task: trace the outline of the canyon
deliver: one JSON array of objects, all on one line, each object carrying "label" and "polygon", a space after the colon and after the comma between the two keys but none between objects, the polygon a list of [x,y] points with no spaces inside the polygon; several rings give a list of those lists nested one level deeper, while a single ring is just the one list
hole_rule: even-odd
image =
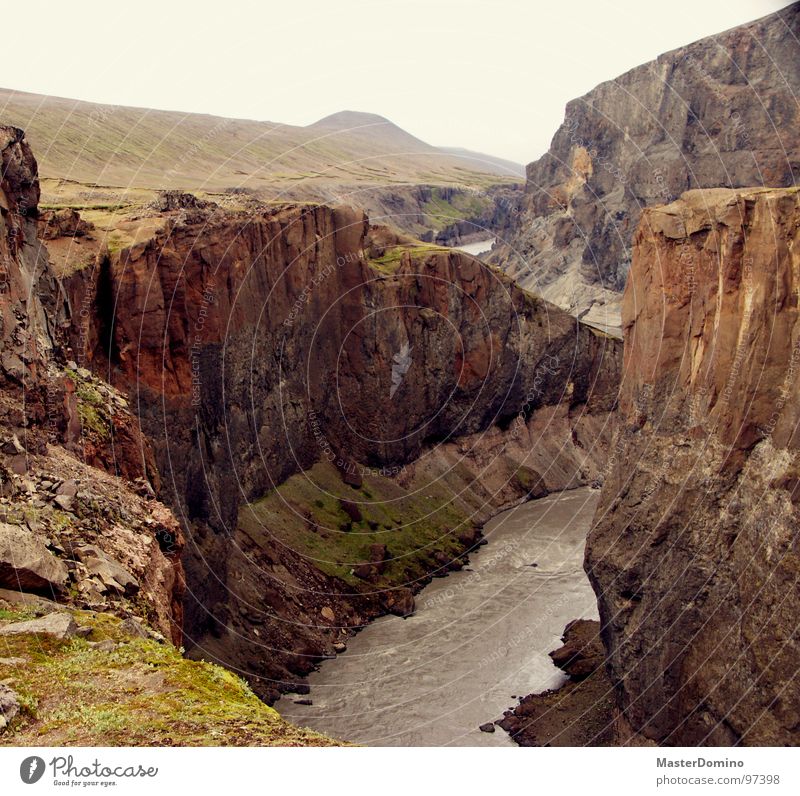
[{"label": "canyon", "polygon": [[182,195],[178,209],[136,217],[133,247],[101,252],[94,264],[78,269],[64,262],[63,283],[71,308],[96,307],[86,320],[73,308],[70,355],[126,393],[152,443],[166,498],[191,529],[191,545],[184,557],[190,588],[186,603],[186,645],[192,655],[209,656],[248,675],[257,692],[268,699],[291,687],[346,638],[347,631],[386,611],[411,612],[414,593],[436,573],[463,566],[463,555],[478,543],[478,529],[494,512],[525,498],[589,482],[597,478],[611,434],[621,358],[620,343],[519,289],[507,278],[465,253],[413,241],[382,226],[371,226],[363,212],[344,207],[290,205],[266,211],[233,213]]},{"label": "canyon", "polygon": [[[303,127],[101,105],[3,90],[4,118],[26,127],[0,126],[0,668],[0,744],[333,744],[326,731],[350,741],[548,745],[795,745],[798,741],[798,400],[800,198],[796,53],[800,3],[769,16],[668,53],[572,101],[547,155],[529,165],[523,193],[512,162],[427,145],[380,116],[345,111]],[[462,657],[467,629],[508,659],[492,681],[485,646]],[[479,682],[482,695],[441,684],[443,672]],[[497,238],[490,254],[478,258],[460,248]],[[387,723],[375,728],[370,707],[378,703]],[[412,640],[422,660],[399,655]]]},{"label": "canyon", "polygon": [[[622,354],[619,343],[515,286],[512,281],[465,253],[418,241],[369,221],[362,210],[304,204],[237,212],[175,191],[122,220],[112,244],[75,210],[39,210],[37,166],[20,130],[4,127],[4,266],[12,287],[5,291],[3,361],[5,379],[4,510],[13,530],[2,569],[11,618],[62,616],[66,607],[101,650],[126,643],[124,632],[186,646],[189,658],[213,660],[246,677],[257,695],[270,702],[283,690],[302,688],[302,678],[376,615],[413,613],[414,594],[434,577],[462,567],[481,542],[480,526],[495,512],[529,498],[596,480],[611,433]],[[37,597],[26,597],[24,583],[53,569],[59,577]],[[94,616],[121,618],[131,630],[95,630]],[[25,570],[16,558],[23,537],[40,559]],[[28,625],[6,621],[0,632],[25,634]],[[296,732],[270,726],[268,738]],[[62,644],[78,632],[67,623]]]}]

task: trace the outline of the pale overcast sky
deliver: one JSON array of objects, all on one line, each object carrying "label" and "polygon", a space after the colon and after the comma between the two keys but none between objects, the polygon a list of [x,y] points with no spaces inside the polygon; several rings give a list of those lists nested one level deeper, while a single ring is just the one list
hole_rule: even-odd
[{"label": "pale overcast sky", "polygon": [[465,147],[528,163],[546,150],[568,100],[662,52],[766,14],[788,4],[779,0],[672,0],[658,4],[635,0],[542,3],[529,0],[334,0],[182,2],[143,0],[125,3],[79,1],[52,3],[37,1],[10,4],[3,12],[3,87],[108,103],[217,114],[304,125],[342,109],[380,113],[429,143]]}]

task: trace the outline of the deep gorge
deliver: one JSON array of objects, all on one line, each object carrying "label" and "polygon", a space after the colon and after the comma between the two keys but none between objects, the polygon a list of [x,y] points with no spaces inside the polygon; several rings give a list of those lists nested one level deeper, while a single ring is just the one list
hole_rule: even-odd
[{"label": "deep gorge", "polygon": [[[520,500],[594,480],[600,471],[611,432],[621,356],[620,344],[517,288],[510,280],[463,252],[405,242],[383,227],[372,227],[363,213],[346,208],[290,207],[263,214],[236,214],[198,207],[190,206],[158,217],[155,237],[103,259],[100,274],[109,273],[116,307],[112,339],[102,341],[100,327],[82,335],[96,344],[84,353],[86,363],[128,394],[153,445],[166,499],[188,523],[186,641],[191,655],[210,656],[249,675],[259,693],[270,699],[310,670],[349,630],[386,611],[410,611],[414,593],[439,570],[462,566],[461,557],[477,543],[479,526],[493,513]],[[99,279],[89,267],[65,282],[72,307],[94,302]],[[392,389],[393,367],[404,346],[412,355],[396,393]]]},{"label": "deep gorge", "polygon": [[[12,675],[0,681],[0,736],[29,745],[156,744],[222,743],[327,745],[340,726],[351,741],[413,740],[415,719],[427,727],[417,738],[432,743],[671,746],[796,745],[800,739],[798,583],[800,209],[796,49],[800,3],[664,55],[570,102],[548,153],[528,166],[524,192],[499,170],[476,172],[376,115],[342,112],[303,128],[228,120],[251,145],[224,156],[226,167],[207,184],[208,158],[230,142],[201,139],[197,164],[187,155],[161,186],[156,156],[138,185],[136,147],[148,148],[173,121],[168,111],[148,114],[119,169],[131,188],[121,200],[113,185],[91,185],[92,152],[77,159],[82,181],[42,176],[24,129],[0,124],[0,631]],[[481,669],[478,685],[426,701],[427,689],[442,673],[430,661],[469,646],[464,627],[510,653],[502,688]],[[383,695],[374,683],[349,699],[366,714],[378,702],[389,716],[397,699],[413,707],[378,727],[369,715],[341,725],[336,701],[316,696],[362,663],[368,677],[396,679]],[[105,147],[127,141],[133,108],[90,123]],[[261,157],[270,164],[275,195],[230,183]],[[96,111],[58,99],[48,111],[73,134]],[[302,153],[295,175],[268,158],[275,141]],[[49,170],[70,158],[70,144],[41,148]],[[497,243],[481,258],[453,247],[492,237]],[[318,732],[297,727],[268,708],[275,703],[295,723],[319,712]],[[418,607],[468,583],[443,612]],[[570,544],[563,573],[541,547]],[[402,658],[403,637],[416,638],[428,659]],[[476,662],[459,659],[448,668],[468,680]],[[331,151],[341,153],[338,178],[325,163]],[[530,597],[533,607],[518,620],[507,618]],[[591,586],[598,611],[579,606]],[[41,116],[30,121],[35,137],[48,130]],[[464,613],[492,598],[470,625]],[[372,166],[352,165],[366,146]],[[477,645],[474,654],[491,662],[493,651]],[[214,117],[189,120],[205,131]],[[363,138],[376,125],[385,138]]]}]

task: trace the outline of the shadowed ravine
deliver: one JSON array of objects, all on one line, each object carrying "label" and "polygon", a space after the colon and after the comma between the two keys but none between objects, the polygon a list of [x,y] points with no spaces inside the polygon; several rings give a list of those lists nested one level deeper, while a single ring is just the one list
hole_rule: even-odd
[{"label": "shadowed ravine", "polygon": [[275,706],[287,719],[351,742],[372,745],[513,745],[505,732],[482,733],[477,726],[500,717],[515,701],[512,695],[523,695],[559,685],[565,679],[546,654],[557,646],[565,624],[576,617],[596,618],[596,601],[582,567],[584,542],[599,494],[586,487],[526,503],[497,516],[484,528],[489,544],[471,557],[469,568],[434,581],[417,596],[417,613],[411,618],[383,617],[352,639],[347,652],[328,662],[309,677],[312,705],[296,705],[291,694],[283,697]]}]

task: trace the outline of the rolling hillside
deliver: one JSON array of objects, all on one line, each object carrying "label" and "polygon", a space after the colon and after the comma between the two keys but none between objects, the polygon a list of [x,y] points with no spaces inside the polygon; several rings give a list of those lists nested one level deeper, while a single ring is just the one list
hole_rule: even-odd
[{"label": "rolling hillside", "polygon": [[229,193],[251,194],[262,200],[338,198],[363,188],[424,185],[476,188],[515,181],[508,169],[494,162],[451,154],[417,139],[382,117],[346,111],[305,127],[197,114],[98,104],[0,89],[0,121],[23,128],[39,162],[44,204],[102,204],[139,201],[158,189],[181,189],[209,195]]}]

